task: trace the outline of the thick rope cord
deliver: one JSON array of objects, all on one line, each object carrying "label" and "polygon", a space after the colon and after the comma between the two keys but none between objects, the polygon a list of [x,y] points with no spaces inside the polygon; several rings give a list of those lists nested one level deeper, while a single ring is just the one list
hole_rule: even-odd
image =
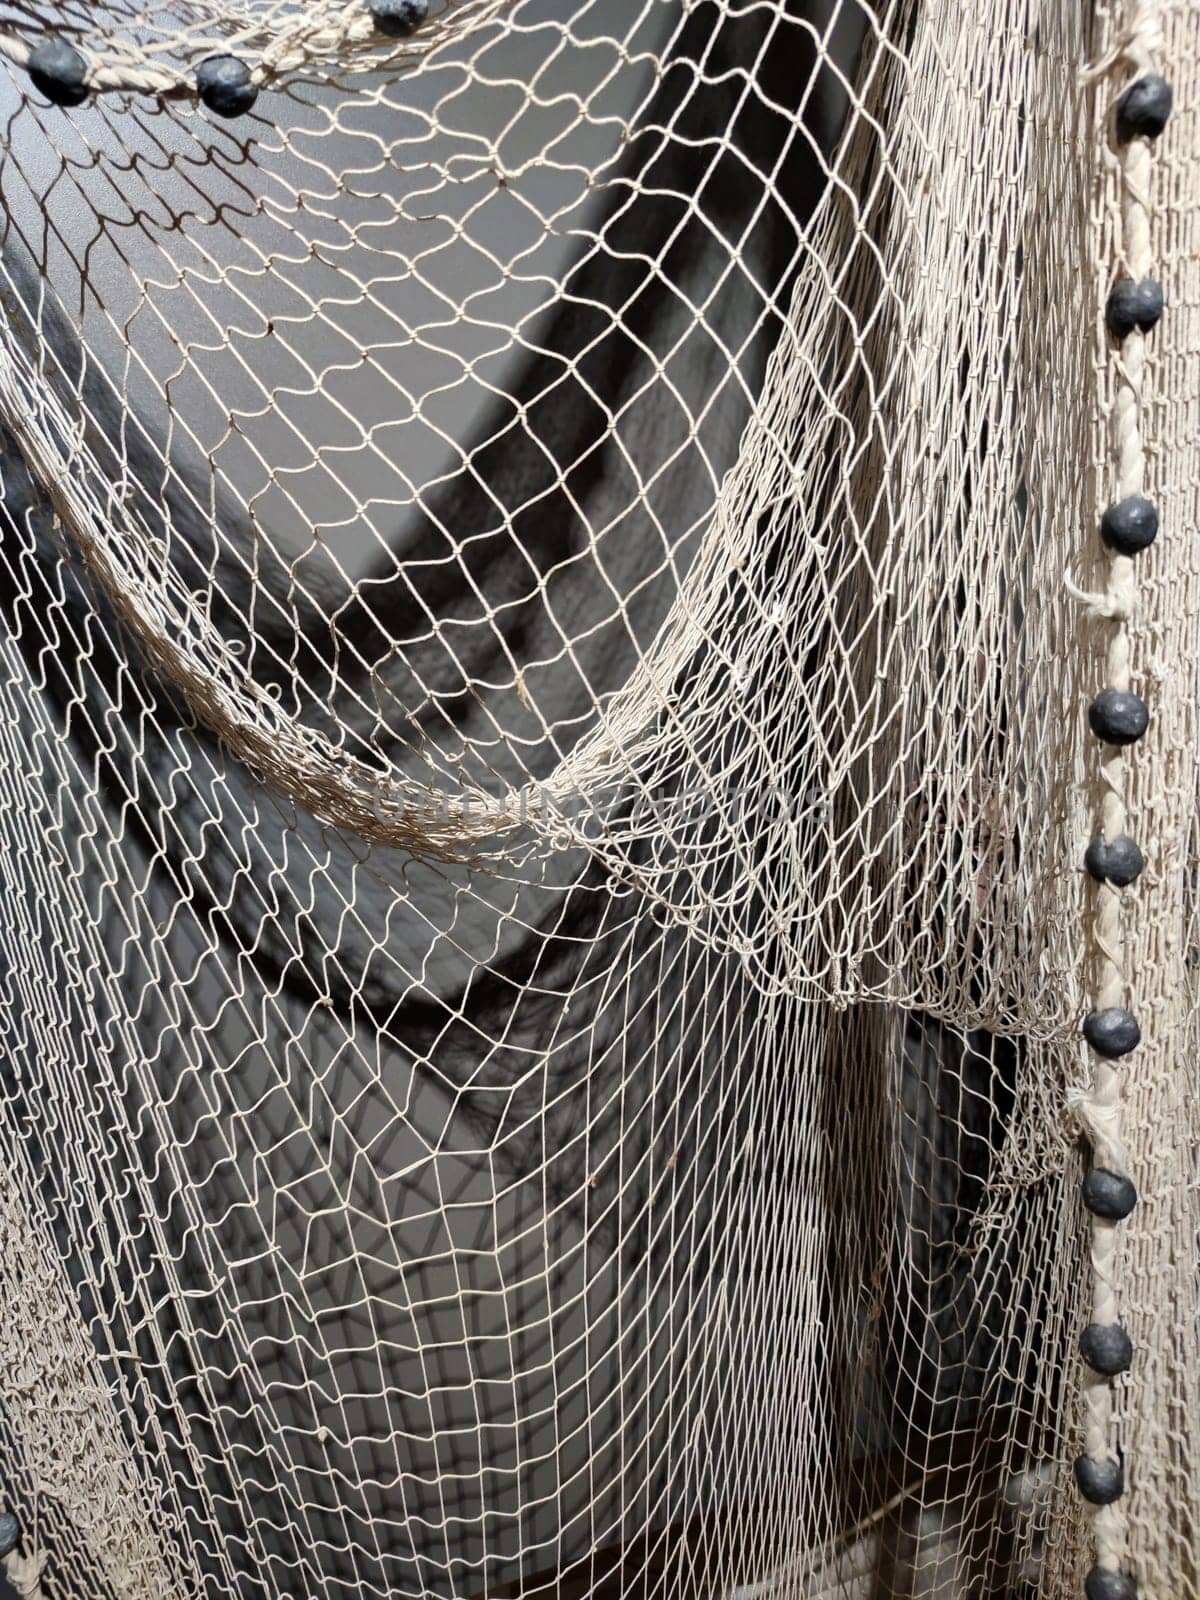
[{"label": "thick rope cord", "polygon": [[[87,37],[79,40],[86,64],[84,83],[89,91],[150,94],[167,99],[196,97],[195,63],[218,53],[244,59],[255,88],[269,88],[289,76],[325,64],[340,71],[358,64],[363,70],[411,64],[450,38],[460,39],[464,28],[488,22],[508,7],[512,0],[452,0],[410,39],[388,38],[376,26],[367,0],[320,0],[302,9],[279,7],[274,27],[265,27],[262,16],[251,14],[242,28],[188,31],[177,27],[162,40],[139,38],[126,45],[109,34],[103,47],[89,49]],[[28,68],[39,43],[57,36],[41,28],[18,30],[0,27],[0,55],[21,69]],[[178,60],[181,41],[190,60]]]},{"label": "thick rope cord", "polygon": [[1127,749],[1145,733],[1149,711],[1132,689],[1130,618],[1136,603],[1135,559],[1157,533],[1157,510],[1144,498],[1145,452],[1142,429],[1146,339],[1162,310],[1161,290],[1151,276],[1151,146],[1170,109],[1170,88],[1153,73],[1162,38],[1157,3],[1138,4],[1124,37],[1089,77],[1123,69],[1134,74],[1116,106],[1114,123],[1120,180],[1119,274],[1106,302],[1106,323],[1116,347],[1113,415],[1115,496],[1100,522],[1109,557],[1105,593],[1078,597],[1111,625],[1105,658],[1105,686],[1090,707],[1091,729],[1101,741],[1099,835],[1088,849],[1087,866],[1097,882],[1091,928],[1094,1008],[1083,1023],[1093,1060],[1092,1090],[1077,1109],[1092,1146],[1093,1168],[1084,1189],[1091,1214],[1092,1320],[1080,1340],[1084,1363],[1084,1452],[1076,1462],[1076,1479],[1091,1512],[1095,1564],[1087,1580],[1087,1600],[1134,1600],[1137,1585],[1122,1569],[1126,1551],[1125,1464],[1113,1437],[1113,1381],[1129,1367],[1133,1349],[1120,1321],[1120,1223],[1137,1198],[1126,1170],[1121,1128],[1122,1058],[1138,1046],[1141,1031],[1130,1009],[1130,976],[1122,924],[1123,891],[1141,871],[1142,854],[1129,835],[1126,799]]}]

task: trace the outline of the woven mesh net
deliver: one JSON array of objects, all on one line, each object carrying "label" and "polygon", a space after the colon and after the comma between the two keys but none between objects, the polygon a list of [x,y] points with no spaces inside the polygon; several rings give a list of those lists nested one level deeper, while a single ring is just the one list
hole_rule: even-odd
[{"label": "woven mesh net", "polygon": [[[20,1532],[7,1575],[29,1597],[525,1597],[980,1600],[1080,1595],[1088,1568],[1135,1576],[1142,1600],[1200,1598],[1196,922],[1200,573],[1200,14],[1191,0],[438,0],[387,34],[362,0],[3,0],[0,169],[0,1472]],[[1154,499],[1164,533],[1137,561],[1112,558],[1096,531],[1105,506],[1134,489]],[[1138,71],[1171,79],[1175,111],[1160,138],[1118,139],[1113,104]],[[1146,738],[1116,757],[1089,732],[1087,704],[1106,683],[1150,705]],[[1122,893],[1082,870],[1087,841],[1115,820],[1138,838],[1146,870]],[[1079,1022],[1096,1000],[1136,1009],[1143,1043],[1115,1067],[1088,1051]],[[1162,324],[1116,341],[1104,325],[1110,286],[1148,276],[1164,286]],[[1136,1354],[1113,1380],[1080,1361],[1080,1329],[1115,1305]],[[231,121],[197,101],[197,67],[232,55],[259,97]],[[87,66],[78,106],[51,105],[30,72],[47,41],[68,42]],[[1089,1216],[1079,1192],[1088,1164],[1133,1177],[1140,1204],[1121,1224]],[[1075,1456],[1124,1464],[1124,1494],[1097,1510],[1072,1478]]]}]

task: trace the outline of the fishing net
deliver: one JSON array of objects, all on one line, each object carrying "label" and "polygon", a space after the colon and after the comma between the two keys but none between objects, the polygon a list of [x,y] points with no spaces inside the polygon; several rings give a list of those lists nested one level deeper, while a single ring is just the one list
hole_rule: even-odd
[{"label": "fishing net", "polygon": [[1196,918],[1200,575],[1200,14],[1191,0],[298,0],[4,0],[0,7],[0,742],[0,1543],[10,1584],[27,1597],[641,1597],[980,1600],[1200,1600]]}]

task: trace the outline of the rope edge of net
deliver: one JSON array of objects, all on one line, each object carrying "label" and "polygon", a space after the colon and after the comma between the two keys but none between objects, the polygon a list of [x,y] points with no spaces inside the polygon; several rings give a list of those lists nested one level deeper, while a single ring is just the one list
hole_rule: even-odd
[{"label": "rope edge of net", "polygon": [[1108,556],[1107,584],[1102,595],[1070,590],[1093,614],[1111,623],[1104,687],[1089,706],[1089,724],[1101,747],[1099,831],[1088,847],[1084,866],[1096,883],[1090,929],[1095,969],[1094,1004],[1081,1026],[1093,1063],[1091,1092],[1080,1097],[1075,1108],[1093,1156],[1082,1199],[1091,1216],[1092,1316],[1079,1341],[1084,1369],[1084,1450],[1074,1463],[1074,1477],[1091,1515],[1094,1563],[1085,1580],[1086,1600],[1136,1600],[1138,1585],[1127,1569],[1124,1456],[1112,1443],[1113,1385],[1131,1366],[1134,1347],[1119,1319],[1118,1228],[1137,1200],[1121,1136],[1121,1060],[1141,1043],[1140,1025],[1126,1004],[1128,998],[1121,925],[1122,895],[1145,865],[1142,851],[1126,830],[1126,750],[1140,740],[1149,725],[1149,708],[1131,689],[1129,622],[1136,597],[1135,559],[1158,536],[1158,509],[1144,496],[1145,450],[1141,427],[1145,341],[1164,311],[1161,286],[1153,279],[1150,235],[1152,146],[1171,112],[1171,87],[1153,68],[1164,43],[1157,0],[1141,0],[1122,39],[1083,79],[1093,82],[1123,68],[1133,73],[1101,126],[1116,139],[1121,208],[1117,240],[1121,269],[1105,300],[1104,319],[1116,360],[1114,406],[1117,494],[1101,517],[1099,532]]},{"label": "rope edge of net", "polygon": [[[205,98],[196,81],[196,68],[211,60],[236,60],[244,66],[255,93],[316,63],[345,60],[345,64],[368,72],[392,66],[411,66],[449,39],[461,40],[465,31],[486,24],[511,7],[515,0],[459,0],[431,19],[422,18],[419,31],[407,38],[390,34],[377,20],[378,0],[347,0],[335,8],[317,5],[290,24],[268,32],[246,29],[197,50],[187,67],[141,63],[123,51],[82,53],[60,32],[47,26],[40,41],[32,45],[27,34],[0,26],[0,56],[20,70],[28,71],[37,51],[49,43],[72,51],[80,65],[80,94],[58,103],[77,106],[93,92],[147,94],[165,100]],[[362,62],[351,59],[362,51]]]}]

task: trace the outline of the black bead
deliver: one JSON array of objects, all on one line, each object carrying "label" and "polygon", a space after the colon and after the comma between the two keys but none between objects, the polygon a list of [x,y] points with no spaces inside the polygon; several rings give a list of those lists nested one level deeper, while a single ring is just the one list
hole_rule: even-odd
[{"label": "black bead", "polygon": [[1093,1566],[1085,1581],[1085,1600],[1137,1600],[1137,1586],[1133,1579],[1122,1573]]},{"label": "black bead", "polygon": [[1101,1375],[1110,1377],[1127,1371],[1132,1361],[1133,1349],[1129,1335],[1118,1323],[1110,1325],[1091,1323],[1084,1330],[1080,1339],[1080,1349],[1084,1360],[1093,1371]]},{"label": "black bead", "polygon": [[1138,695],[1129,692],[1106,689],[1095,698],[1089,709],[1089,723],[1095,736],[1109,744],[1124,746],[1134,743],[1143,736],[1149,724],[1149,713],[1146,704]]},{"label": "black bead", "polygon": [[370,0],[369,10],[376,28],[379,32],[392,37],[410,37],[427,19],[429,12],[429,0]]},{"label": "black bead", "polygon": [[1074,1462],[1074,1473],[1080,1493],[1091,1504],[1101,1506],[1115,1502],[1124,1492],[1124,1475],[1122,1462],[1108,1459],[1098,1460],[1082,1454]]},{"label": "black bead", "polygon": [[9,1513],[0,1514],[0,1559],[7,1555],[19,1544],[21,1531],[19,1522],[15,1515]]},{"label": "black bead", "polygon": [[1106,869],[1108,880],[1120,887],[1127,887],[1139,877],[1145,866],[1145,860],[1137,843],[1129,835],[1121,835],[1107,847]]},{"label": "black bead", "polygon": [[1084,864],[1091,876],[1099,882],[1109,882],[1119,887],[1126,887],[1136,880],[1144,868],[1144,858],[1136,842],[1129,835],[1121,835],[1110,844],[1101,835],[1092,840],[1085,853]]},{"label": "black bead", "polygon": [[1109,548],[1123,555],[1134,556],[1147,548],[1154,542],[1159,530],[1159,519],[1156,507],[1152,502],[1142,496],[1130,496],[1107,508],[1102,517],[1100,527],[1102,538]]},{"label": "black bead", "polygon": [[1097,1054],[1113,1061],[1129,1054],[1137,1047],[1141,1038],[1139,1025],[1133,1015],[1123,1008],[1113,1007],[1089,1013],[1084,1019],[1083,1032],[1088,1043]]},{"label": "black bead", "polygon": [[1085,1177],[1082,1187],[1082,1194],[1085,1206],[1092,1215],[1111,1221],[1121,1221],[1130,1215],[1136,1206],[1138,1197],[1134,1184],[1127,1176],[1104,1168],[1093,1168]]},{"label": "black bead", "polygon": [[1118,142],[1125,143],[1138,136],[1154,138],[1161,134],[1170,116],[1173,105],[1173,93],[1170,83],[1160,75],[1150,74],[1137,79],[1122,95],[1116,105],[1116,129]]},{"label": "black bead", "polygon": [[208,109],[223,117],[236,117],[248,112],[256,102],[259,92],[248,66],[234,56],[210,57],[201,63],[196,72],[196,84],[200,99]]},{"label": "black bead", "polygon": [[36,47],[29,56],[27,65],[30,76],[36,88],[54,104],[67,107],[79,106],[88,98],[88,90],[84,81],[87,69],[86,58],[62,39],[50,39]]},{"label": "black bead", "polygon": [[1156,280],[1146,278],[1138,282],[1126,279],[1115,284],[1109,294],[1106,304],[1106,322],[1111,335],[1118,340],[1123,340],[1136,328],[1146,334],[1155,326],[1163,314],[1164,304],[1162,287]]}]

